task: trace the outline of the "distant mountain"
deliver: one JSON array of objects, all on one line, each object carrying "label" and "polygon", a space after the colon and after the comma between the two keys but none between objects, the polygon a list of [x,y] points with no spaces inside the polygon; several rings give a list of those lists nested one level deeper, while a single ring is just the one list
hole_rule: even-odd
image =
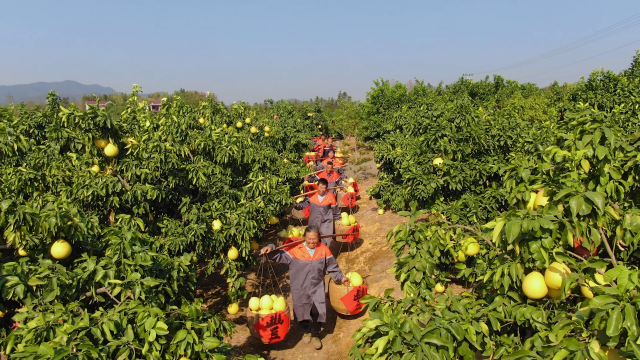
[{"label": "distant mountain", "polygon": [[30,84],[10,85],[6,86],[0,85],[0,104],[6,104],[9,97],[13,97],[13,103],[27,102],[31,100],[44,102],[48,93],[52,90],[62,97],[68,97],[72,99],[80,100],[83,95],[89,95],[94,94],[98,95],[107,94],[112,94],[116,92],[113,88],[100,86],[95,84],[89,85],[82,84],[75,81],[68,80],[60,82],[39,82]]}]

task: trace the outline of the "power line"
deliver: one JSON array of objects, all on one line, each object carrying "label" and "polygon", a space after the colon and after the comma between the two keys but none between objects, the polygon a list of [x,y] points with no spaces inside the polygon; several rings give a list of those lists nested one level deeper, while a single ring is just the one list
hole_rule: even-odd
[{"label": "power line", "polygon": [[[541,79],[537,79],[535,80],[536,82],[552,80],[568,78],[573,77],[578,77],[587,76],[591,73],[585,74],[584,73],[570,75],[566,75],[554,77],[550,77]],[[624,58],[614,59],[614,60],[603,63],[591,63],[594,64],[600,64],[600,66],[603,66],[607,64],[617,63],[619,62],[626,61],[630,60],[630,57],[626,57]]]},{"label": "power line", "polygon": [[630,43],[624,45],[604,52],[584,59],[574,62],[570,64],[559,67],[542,72],[528,76],[520,77],[520,79],[523,79],[543,74],[567,67],[596,57],[605,54],[619,49],[625,47],[634,43],[640,42],[640,40],[637,40]]},{"label": "power line", "polygon": [[[613,59],[604,63],[600,62],[600,61],[587,64],[585,64],[585,66],[589,66],[593,65],[598,66],[603,66],[609,63],[618,62],[622,60],[629,60],[630,56],[626,56],[622,58]],[[528,76],[532,74],[531,70],[526,72],[508,75],[506,75],[502,76],[506,78],[513,79],[521,78],[524,76]]]},{"label": "power line", "polygon": [[640,13],[638,13],[617,23],[565,45],[535,57],[494,70],[481,72],[475,72],[481,74],[495,72],[505,70],[530,64],[551,57],[559,55],[602,39],[618,33],[634,26],[640,24]]}]

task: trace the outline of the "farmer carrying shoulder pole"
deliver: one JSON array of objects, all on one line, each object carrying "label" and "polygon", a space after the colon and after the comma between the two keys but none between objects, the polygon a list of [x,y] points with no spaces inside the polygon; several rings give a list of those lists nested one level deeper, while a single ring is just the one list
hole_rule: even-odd
[{"label": "farmer carrying shoulder pole", "polygon": [[260,254],[266,254],[273,261],[289,265],[289,271],[291,291],[295,316],[304,331],[303,342],[307,344],[313,341],[313,346],[318,350],[323,347],[319,337],[320,329],[326,320],[326,302],[324,277],[327,272],[335,282],[342,282],[349,286],[349,279],[345,277],[328,247],[319,241],[320,232],[316,226],[311,225],[306,228],[304,236],[304,242],[274,251],[275,245],[271,244],[261,249]]},{"label": "farmer carrying shoulder pole", "polygon": [[[305,197],[303,201],[294,204],[294,208],[298,210],[303,210],[310,206],[309,213],[309,226],[313,226],[318,228],[321,235],[326,235],[335,234],[335,225],[334,220],[340,220],[340,210],[335,197],[331,192],[327,191],[328,185],[328,181],[321,177],[318,181],[318,188],[317,192],[309,197]],[[321,239],[326,247],[330,247],[333,238]]]},{"label": "farmer carrying shoulder pole", "polygon": [[[315,175],[310,176],[308,181],[311,182],[319,181],[319,179],[324,179],[328,182],[328,187],[342,187],[343,183],[343,178],[340,173],[334,170],[333,167],[334,165],[332,161],[328,161],[325,165],[325,170]],[[337,194],[337,189],[329,190],[335,197]]]},{"label": "farmer carrying shoulder pole", "polygon": [[344,162],[340,159],[336,157],[335,156],[335,151],[333,150],[329,150],[328,155],[328,157],[323,160],[318,162],[318,166],[316,168],[318,171],[326,169],[328,163],[331,162],[333,165],[333,167],[338,167],[337,171],[344,180],[345,176],[344,170],[342,166],[344,166]]}]

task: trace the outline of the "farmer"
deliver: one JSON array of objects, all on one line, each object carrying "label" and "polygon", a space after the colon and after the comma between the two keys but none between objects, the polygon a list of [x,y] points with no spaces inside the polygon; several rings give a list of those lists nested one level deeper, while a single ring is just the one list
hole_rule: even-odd
[{"label": "farmer", "polygon": [[[334,170],[333,169],[333,161],[328,161],[324,166],[325,170],[316,175],[309,176],[308,182],[314,182],[320,179],[326,179],[329,187],[341,187],[343,182],[343,178],[342,178],[341,174]],[[337,193],[337,189],[329,190],[335,197]]]},{"label": "farmer", "polygon": [[[329,235],[335,233],[335,225],[334,220],[340,220],[340,211],[335,196],[331,193],[327,191],[328,183],[326,179],[320,178],[317,185],[318,189],[314,195],[307,197],[302,201],[294,204],[294,208],[298,210],[303,210],[310,206],[309,213],[309,226],[317,227],[322,235]],[[333,238],[322,239],[324,245],[330,247]]]},{"label": "farmer", "polygon": [[261,249],[260,255],[266,254],[273,261],[289,265],[290,286],[292,295],[295,316],[302,328],[304,333],[302,340],[305,344],[313,343],[316,350],[323,348],[319,335],[321,328],[326,321],[325,286],[324,276],[327,272],[335,282],[342,282],[349,286],[349,279],[344,276],[330,250],[319,241],[320,232],[316,226],[308,225],[304,235],[304,242],[274,251],[275,245],[271,244]]},{"label": "farmer", "polygon": [[314,147],[319,145],[323,145],[326,138],[326,135],[321,133],[319,137],[314,137],[312,140]]},{"label": "farmer", "polygon": [[332,137],[328,137],[324,145],[322,157],[327,159],[329,151],[332,150],[335,152],[337,149],[333,144],[333,139]]},{"label": "farmer", "polygon": [[321,170],[326,169],[328,162],[332,162],[333,166],[338,168],[336,170],[339,173],[342,178],[346,178],[345,177],[344,171],[342,167],[345,163],[340,159],[335,157],[335,151],[331,150],[329,150],[328,154],[328,158],[327,158],[320,163],[318,167],[316,167],[317,170]]}]

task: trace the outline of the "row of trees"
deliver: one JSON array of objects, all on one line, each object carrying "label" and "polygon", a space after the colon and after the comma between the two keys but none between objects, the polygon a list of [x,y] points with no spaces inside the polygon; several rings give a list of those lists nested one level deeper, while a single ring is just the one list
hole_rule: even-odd
[{"label": "row of trees", "polygon": [[[250,240],[260,239],[267,229],[269,216],[281,216],[284,207],[292,203],[291,196],[299,192],[299,179],[307,170],[300,159],[311,145],[309,139],[323,129],[332,131],[320,108],[280,101],[260,112],[242,102],[228,107],[209,96],[192,106],[179,96],[163,102],[159,115],[149,112],[139,102],[140,87],[135,86],[118,117],[95,107],[86,112],[73,105],[66,108],[56,94],[49,94],[47,107],[28,109],[24,104],[0,110],[0,232],[9,249],[3,250],[0,284],[4,317],[0,321],[0,350],[13,358],[36,359],[132,359],[137,358],[160,359],[222,359],[234,353],[222,340],[233,331],[233,324],[202,306],[202,299],[196,296],[197,271],[221,273],[229,282],[224,301],[235,302],[247,294],[239,270],[254,262],[250,252]],[[233,247],[238,248],[241,257],[233,262],[226,254]],[[62,239],[63,253],[52,247]]]},{"label": "row of trees", "polygon": [[408,93],[382,82],[370,92],[366,106],[368,136],[376,141],[377,159],[383,161],[380,185],[371,192],[410,220],[387,234],[397,258],[393,270],[404,291],[404,298],[392,298],[390,290],[380,297],[366,297],[371,317],[354,336],[355,344],[350,353],[355,359],[475,359],[479,355],[496,359],[640,359],[639,306],[640,187],[640,132],[640,55],[636,56],[630,68],[618,74],[608,71],[594,71],[588,79],[571,86],[552,85],[548,90],[506,81],[498,77],[476,83],[463,80],[449,86],[428,89],[420,84]]}]

